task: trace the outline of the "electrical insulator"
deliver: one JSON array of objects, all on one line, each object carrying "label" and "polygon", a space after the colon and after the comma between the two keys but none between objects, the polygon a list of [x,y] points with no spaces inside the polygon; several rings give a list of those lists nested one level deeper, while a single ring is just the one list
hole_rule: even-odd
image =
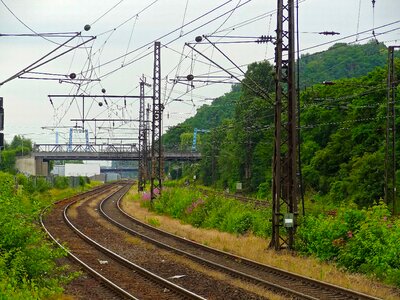
[{"label": "electrical insulator", "polygon": [[340,35],[340,33],[332,31],[322,31],[324,32],[319,32],[319,34],[324,35]]},{"label": "electrical insulator", "polygon": [[259,39],[255,41],[255,42],[259,44],[262,43],[273,42],[273,37],[271,36],[261,35]]}]

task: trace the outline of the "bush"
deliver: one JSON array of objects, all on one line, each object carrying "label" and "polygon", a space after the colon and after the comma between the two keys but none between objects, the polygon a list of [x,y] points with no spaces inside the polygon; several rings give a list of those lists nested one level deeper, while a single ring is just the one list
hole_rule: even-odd
[{"label": "bush", "polygon": [[398,276],[400,273],[400,221],[390,221],[390,212],[385,205],[381,204],[373,207],[365,211],[365,219],[360,222],[359,228],[340,251],[340,255],[338,259],[338,264],[352,271],[360,272],[372,275],[380,279],[400,286],[400,281]]},{"label": "bush", "polygon": [[[55,250],[42,231],[35,225],[40,212],[48,203],[48,202],[37,199],[30,194],[22,192],[15,193],[15,181],[14,176],[0,172],[0,285],[0,299],[39,299],[48,298],[61,292],[61,284],[63,280],[70,278],[61,276],[62,269],[56,266],[55,259],[65,255],[64,251],[59,248]],[[29,185],[26,177],[22,175],[17,175],[17,182]]]},{"label": "bush", "polygon": [[54,179],[54,187],[58,189],[65,189],[69,187],[69,178],[67,177],[60,176],[56,176]]},{"label": "bush", "polygon": [[316,216],[309,215],[302,220],[301,225],[298,230],[297,240],[297,247],[301,252],[314,255],[322,260],[333,260],[337,262],[339,266],[343,267],[353,272],[358,272],[370,275],[391,284],[400,285],[400,219],[391,219],[390,212],[385,204],[381,203],[368,209],[359,210],[351,208],[343,208]]},{"label": "bush", "polygon": [[316,217],[314,216],[307,216],[302,220],[301,225],[298,229],[297,239],[298,237],[297,247],[300,251],[309,255],[314,255],[322,260],[334,260],[337,256],[341,245],[345,242],[346,234],[349,230],[347,224],[342,221],[342,219],[335,216],[326,216],[321,214]]},{"label": "bush", "polygon": [[[196,227],[209,228],[214,228],[219,230],[236,234],[243,234],[247,232],[252,232],[259,236],[266,237],[271,231],[270,218],[271,214],[270,210],[257,210],[238,201],[224,198],[218,195],[209,195],[205,196],[196,191],[183,188],[175,188],[173,189],[167,189],[163,191],[162,196],[155,201],[153,209],[159,213],[163,213],[182,220]],[[144,199],[142,203],[150,208],[149,201]]]}]

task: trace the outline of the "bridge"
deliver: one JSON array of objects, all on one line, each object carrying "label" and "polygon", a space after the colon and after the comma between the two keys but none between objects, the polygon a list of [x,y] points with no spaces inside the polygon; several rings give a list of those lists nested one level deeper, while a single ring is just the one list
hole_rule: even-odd
[{"label": "bridge", "polygon": [[[139,160],[139,150],[136,144],[59,144],[35,144],[33,148],[33,156],[44,161],[59,160]],[[196,161],[201,159],[201,154],[197,152],[187,152],[176,151],[172,152],[164,152],[163,155],[165,161]]]},{"label": "bridge", "polygon": [[[21,169],[23,165],[29,167],[31,175],[47,175],[49,171],[48,168],[48,162],[56,160],[93,160],[112,161],[114,160],[139,161],[139,152],[136,144],[35,144],[30,158],[20,159]],[[201,159],[201,154],[197,152],[170,151],[168,152],[164,152],[163,155],[165,161],[197,161]]]}]

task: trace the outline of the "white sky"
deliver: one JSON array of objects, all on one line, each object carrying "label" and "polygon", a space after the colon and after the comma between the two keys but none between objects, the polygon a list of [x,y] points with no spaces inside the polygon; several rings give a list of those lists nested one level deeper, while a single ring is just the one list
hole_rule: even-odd
[{"label": "white sky", "polygon": [[[68,142],[68,127],[73,126],[72,118],[81,118],[81,100],[74,101],[70,98],[52,99],[54,107],[49,102],[48,94],[100,94],[104,87],[109,95],[139,95],[138,82],[143,73],[151,83],[153,69],[152,42],[175,29],[179,30],[159,40],[165,46],[161,51],[163,100],[168,101],[164,115],[164,128],[174,125],[195,114],[197,108],[228,91],[231,87],[226,84],[217,84],[200,87],[201,83],[195,83],[196,88],[192,90],[181,84],[174,85],[166,77],[170,80],[176,76],[197,75],[218,71],[215,75],[227,75],[204,59],[192,53],[188,47],[184,47],[185,42],[193,42],[197,35],[208,34],[247,36],[274,35],[276,24],[276,16],[273,12],[277,1],[247,0],[220,0],[216,1],[194,0],[103,0],[68,0],[0,0],[0,34],[32,33],[9,12],[4,4],[22,21],[36,32],[75,32],[82,31],[83,35],[97,36],[96,40],[87,44],[88,48],[81,48],[35,70],[41,72],[63,74],[77,73],[80,79],[82,70],[89,78],[88,69],[92,71],[90,78],[101,78],[101,82],[95,81],[78,91],[75,85],[54,81],[15,79],[0,86],[0,96],[4,97],[5,115],[5,137],[9,142],[15,134],[21,134],[39,143],[55,143],[55,132],[41,127],[60,126],[60,143]],[[376,0],[374,18],[371,0],[302,0],[299,6],[300,49],[311,47],[363,31],[368,31],[358,36],[358,43],[365,43],[371,36],[371,29],[400,20],[400,0]],[[10,37],[0,36],[0,83],[20,71],[58,46],[40,37]],[[274,57],[273,44],[221,44],[217,46],[239,66]],[[96,101],[89,99],[85,101],[87,118],[138,118],[138,100],[127,100],[126,107],[123,100],[107,100],[108,104],[100,107]],[[400,45],[400,22],[375,30],[378,40],[390,45]],[[232,68],[232,64],[208,45],[197,45],[198,49],[225,68]],[[137,130],[115,130],[113,137],[137,136]],[[103,123],[97,130],[98,137],[105,137],[108,133],[105,128],[114,124]],[[180,26],[197,18],[220,5],[220,8],[180,30]],[[340,36],[323,36],[311,32],[332,31],[341,32]],[[331,43],[305,51],[310,53],[327,49]],[[237,25],[264,14],[259,20],[243,26]],[[146,44],[150,45],[123,58],[119,57]],[[83,39],[75,39],[67,45],[76,46]],[[87,32],[83,31],[84,24],[91,24],[92,28]],[[341,42],[356,42],[355,35]],[[57,43],[64,42],[67,38],[52,38]],[[87,59],[90,52],[92,66],[88,68]],[[184,48],[185,57],[180,65],[181,53]],[[104,16],[100,17],[116,4],[119,4]],[[143,54],[151,54],[141,59],[134,61]],[[124,127],[137,127],[136,122]],[[154,2],[146,11],[140,11]],[[94,131],[93,122],[88,130]],[[236,74],[240,74],[239,70],[231,70]],[[104,75],[117,69],[109,76]],[[171,101],[178,98],[185,101]],[[230,13],[238,5],[243,5]],[[113,126],[121,126],[117,121]],[[104,64],[116,58],[112,63]],[[151,87],[146,91],[151,94]]]}]

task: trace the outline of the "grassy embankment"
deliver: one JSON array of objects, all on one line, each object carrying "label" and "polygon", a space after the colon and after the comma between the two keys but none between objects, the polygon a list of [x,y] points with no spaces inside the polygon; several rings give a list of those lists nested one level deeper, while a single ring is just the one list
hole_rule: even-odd
[{"label": "grassy embankment", "polygon": [[[164,190],[163,196],[155,201],[154,209],[149,210],[149,194],[138,195],[134,190],[124,199],[124,208],[134,216],[152,225],[173,233],[209,246],[299,274],[345,287],[386,299],[396,299],[400,297],[395,275],[400,265],[395,265],[399,257],[395,255],[399,250],[397,243],[400,232],[400,223],[398,219],[391,218],[388,210],[382,205],[366,210],[359,210],[352,208],[324,211],[314,208],[312,213],[303,222],[299,229],[298,252],[292,253],[285,251],[278,253],[268,249],[270,229],[270,209],[254,210],[251,206],[213,195],[205,196],[195,191],[176,187]],[[381,264],[386,270],[378,269]]]},{"label": "grassy embankment", "polygon": [[94,186],[97,183],[83,184],[77,189],[66,188],[51,189],[44,179],[32,181],[22,175],[15,176],[0,172],[0,299],[26,300],[33,299],[55,299],[62,296],[62,285],[73,279],[76,275],[67,271],[65,266],[58,266],[55,261],[59,258],[64,257],[66,253],[62,250],[56,247],[50,242],[38,223],[38,219],[42,210],[56,200],[72,195]]}]

